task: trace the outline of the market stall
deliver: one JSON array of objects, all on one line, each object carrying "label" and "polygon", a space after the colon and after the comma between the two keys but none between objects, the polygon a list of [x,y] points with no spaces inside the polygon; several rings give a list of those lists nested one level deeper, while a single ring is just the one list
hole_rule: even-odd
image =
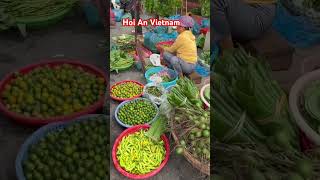
[{"label": "market stall", "polygon": [[[178,176],[187,179],[208,179],[210,164],[210,149],[209,145],[210,123],[209,103],[210,99],[209,80],[210,58],[210,52],[202,50],[205,39],[205,35],[208,30],[208,19],[198,14],[199,18],[193,18],[197,25],[192,31],[198,39],[198,50],[199,58],[198,67],[195,72],[200,78],[200,83],[196,83],[187,77],[181,78],[175,70],[163,65],[163,47],[171,45],[178,35],[176,29],[169,26],[153,26],[143,27],[142,35],[132,33],[133,27],[122,27],[119,22],[117,28],[111,34],[111,58],[110,95],[112,99],[110,113],[112,117],[111,124],[111,144],[113,144],[112,155],[113,165],[111,169],[111,178],[148,179],[174,179]],[[155,17],[164,17],[165,19],[178,20],[183,6],[180,1],[163,1],[159,7],[158,1],[146,1],[141,2],[143,9],[139,16],[144,19],[148,19],[148,15]],[[114,8],[115,15],[123,10]],[[199,113],[204,113],[203,117],[197,117]],[[181,117],[187,113],[188,117]],[[179,117],[184,120],[180,122]]]}]

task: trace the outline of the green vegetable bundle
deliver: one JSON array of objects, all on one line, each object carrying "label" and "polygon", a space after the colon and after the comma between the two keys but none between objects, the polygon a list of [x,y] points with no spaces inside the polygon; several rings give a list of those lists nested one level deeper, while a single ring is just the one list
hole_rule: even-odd
[{"label": "green vegetable bundle", "polygon": [[199,108],[201,109],[203,104],[201,100],[200,99],[200,94],[198,89],[195,85],[194,82],[187,78],[180,78],[177,82],[176,86],[173,87],[167,97],[168,100],[171,105],[175,107],[192,107]]},{"label": "green vegetable bundle", "polygon": [[182,1],[180,0],[143,0],[143,4],[146,11],[146,12],[156,14],[163,17],[168,17],[168,16],[176,14],[177,8],[183,7],[182,6]]},{"label": "green vegetable bundle", "polygon": [[133,57],[129,56],[126,52],[119,50],[112,50],[110,54],[110,71],[114,71],[118,72],[119,70],[123,70],[132,66],[134,62]]},{"label": "green vegetable bundle", "polygon": [[218,74],[214,74],[213,87],[212,85],[211,94],[213,99],[212,108],[212,113],[214,117],[214,123],[212,123],[213,135],[223,142],[230,143],[244,143],[251,142],[249,143],[259,142],[263,142],[265,139],[264,135],[259,131],[256,125],[252,122],[250,118],[239,104],[235,100],[235,96],[231,90],[231,84],[222,76]]},{"label": "green vegetable bundle", "polygon": [[216,141],[212,141],[211,148],[215,157],[213,160],[213,172],[212,172],[214,179],[235,180],[264,180],[268,179],[273,180],[315,180],[320,179],[320,159],[314,155],[314,152],[305,154],[296,152],[279,152],[277,153],[269,151],[268,148],[260,144],[227,144]]},{"label": "green vegetable bundle", "polygon": [[128,52],[129,51],[135,50],[135,36],[133,35],[128,34],[124,34],[122,35],[121,35],[117,37],[112,38],[115,42],[118,49],[124,51]]},{"label": "green vegetable bundle", "polygon": [[272,144],[276,144],[285,149],[295,149],[298,147],[296,127],[288,113],[288,103],[286,97],[286,95],[276,82],[270,78],[270,70],[263,60],[250,56],[242,48],[227,52],[226,52],[222,58],[218,60],[215,66],[215,71],[226,78],[230,85],[229,89],[233,94],[232,99],[241,105],[247,112],[265,135],[271,137],[267,140]]},{"label": "green vegetable bundle", "polygon": [[2,15],[0,19],[0,31],[8,29],[13,26],[16,25],[16,20],[20,18],[37,19],[43,17],[48,17],[59,13],[60,12],[64,11],[65,9],[70,8],[78,1],[76,0],[12,0],[14,1],[6,0],[0,0],[0,15]]},{"label": "green vegetable bundle", "polygon": [[201,15],[205,17],[210,17],[210,0],[200,0],[201,8]]}]

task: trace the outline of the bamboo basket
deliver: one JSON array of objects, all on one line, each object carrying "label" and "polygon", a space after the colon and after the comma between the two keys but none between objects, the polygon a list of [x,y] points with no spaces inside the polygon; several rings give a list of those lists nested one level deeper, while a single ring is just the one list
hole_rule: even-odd
[{"label": "bamboo basket", "polygon": [[[188,150],[184,149],[182,154],[187,160],[190,164],[201,172],[209,176],[210,174],[210,164],[204,164],[202,163],[189,152]],[[174,141],[176,145],[180,145],[180,141],[178,137],[176,129],[174,128],[174,124],[170,121],[171,133],[173,137]]]}]

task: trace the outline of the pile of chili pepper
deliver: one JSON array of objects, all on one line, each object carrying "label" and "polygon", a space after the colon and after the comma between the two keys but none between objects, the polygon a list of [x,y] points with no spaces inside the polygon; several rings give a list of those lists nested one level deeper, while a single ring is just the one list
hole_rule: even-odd
[{"label": "pile of chili pepper", "polygon": [[165,158],[166,151],[164,147],[164,142],[161,140],[160,142],[156,142],[151,139],[145,135],[146,130],[141,130],[137,132],[129,135],[123,138],[118,147],[117,152],[117,158],[121,167],[129,173],[141,175],[146,174],[156,169],[160,166],[162,162]]}]

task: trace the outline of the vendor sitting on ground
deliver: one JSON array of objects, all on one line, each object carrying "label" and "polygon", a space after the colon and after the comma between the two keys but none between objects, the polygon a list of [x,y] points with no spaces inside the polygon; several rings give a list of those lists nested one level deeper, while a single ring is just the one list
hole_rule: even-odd
[{"label": "vendor sitting on ground", "polygon": [[168,65],[169,67],[174,69],[179,75],[181,77],[183,77],[183,75],[187,75],[191,74],[194,70],[196,66],[197,60],[197,54],[196,39],[194,35],[192,33],[191,28],[193,27],[194,23],[193,19],[189,16],[182,16],[179,20],[181,25],[177,27],[177,31],[179,34],[173,45],[169,47],[165,47],[163,56],[165,61]]},{"label": "vendor sitting on ground", "polygon": [[275,16],[276,8],[276,0],[215,0],[211,3],[213,26],[212,24],[213,30],[214,43],[218,43],[222,50],[227,49],[231,49],[234,47],[233,40],[244,41],[252,40],[257,38],[263,34],[266,31],[271,28],[273,20]]}]

